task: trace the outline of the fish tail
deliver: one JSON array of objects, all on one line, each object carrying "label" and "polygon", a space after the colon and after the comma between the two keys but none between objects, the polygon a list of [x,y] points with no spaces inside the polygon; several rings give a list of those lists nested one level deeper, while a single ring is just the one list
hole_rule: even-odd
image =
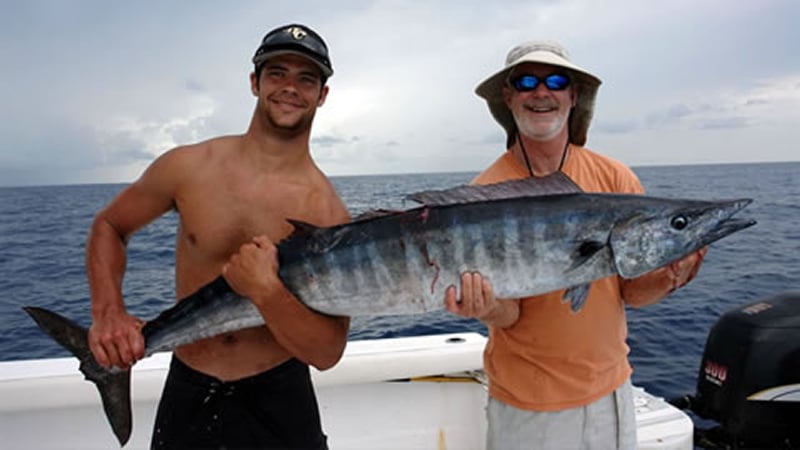
[{"label": "fish tail", "polygon": [[97,363],[88,345],[88,330],[67,318],[46,309],[37,307],[23,307],[24,311],[31,316],[40,328],[62,346],[71,352],[80,362],[80,370],[84,375],[86,379],[94,383],[98,389],[106,416],[121,446],[125,445],[129,439],[132,428],[132,418],[130,398],[130,370],[108,369],[101,366]]}]

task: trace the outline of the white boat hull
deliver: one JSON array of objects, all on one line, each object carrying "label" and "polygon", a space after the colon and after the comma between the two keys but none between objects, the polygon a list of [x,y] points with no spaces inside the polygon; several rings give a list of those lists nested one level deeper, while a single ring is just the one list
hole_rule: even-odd
[{"label": "white boat hull", "polygon": [[[482,352],[486,338],[476,333],[450,334],[349,342],[343,358],[337,366],[325,372],[311,370],[330,449],[483,449],[486,429],[485,413],[486,389],[472,377],[482,366]],[[119,446],[105,418],[95,386],[83,380],[75,357],[37,360],[0,362],[0,448],[75,449],[113,449]],[[640,449],[692,449],[693,424],[686,414],[641,389],[635,388],[638,443]],[[160,353],[138,363],[132,373],[133,432],[126,449],[149,449],[150,432],[169,363],[170,353]]]}]

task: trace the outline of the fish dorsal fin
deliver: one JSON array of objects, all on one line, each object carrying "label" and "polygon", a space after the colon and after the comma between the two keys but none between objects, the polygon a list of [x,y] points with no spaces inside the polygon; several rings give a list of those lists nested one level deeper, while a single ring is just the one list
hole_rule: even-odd
[{"label": "fish dorsal fin", "polygon": [[487,185],[464,185],[442,190],[433,190],[423,191],[408,195],[408,199],[430,206],[470,203],[480,201],[561,194],[582,192],[581,188],[568,176],[559,171],[544,177],[533,177],[517,180],[513,180]]},{"label": "fish dorsal fin", "polygon": [[320,228],[312,224],[302,221],[294,219],[287,218],[286,221],[294,227],[294,231],[288,236],[284,239],[294,238],[294,237],[310,235]]},{"label": "fish dorsal fin", "polygon": [[391,210],[379,208],[380,209],[373,209],[365,211],[353,218],[352,222],[363,221],[372,219],[382,217],[399,214],[404,211],[398,210]]},{"label": "fish dorsal fin", "polygon": [[300,251],[307,255],[312,254],[323,254],[340,244],[341,240],[351,235],[348,232],[349,228],[340,226],[324,227],[317,226],[309,223],[293,219],[285,219],[296,228],[291,234],[281,241],[279,246],[280,252],[289,249],[296,252]]}]

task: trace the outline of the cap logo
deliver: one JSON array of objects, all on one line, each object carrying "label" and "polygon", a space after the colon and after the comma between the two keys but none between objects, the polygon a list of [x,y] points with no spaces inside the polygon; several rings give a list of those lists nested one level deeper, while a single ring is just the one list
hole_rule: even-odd
[{"label": "cap logo", "polygon": [[304,39],[307,35],[306,31],[299,27],[291,27],[286,31],[290,33],[295,40],[300,40]]}]

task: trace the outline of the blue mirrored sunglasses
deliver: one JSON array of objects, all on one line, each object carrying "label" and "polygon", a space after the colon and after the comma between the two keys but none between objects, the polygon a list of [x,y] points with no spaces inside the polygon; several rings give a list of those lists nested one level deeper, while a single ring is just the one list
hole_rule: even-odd
[{"label": "blue mirrored sunglasses", "polygon": [[566,89],[570,84],[570,78],[564,74],[554,73],[540,79],[538,76],[529,74],[518,76],[510,80],[510,84],[517,92],[526,92],[535,90],[542,81],[550,91],[558,91]]}]

